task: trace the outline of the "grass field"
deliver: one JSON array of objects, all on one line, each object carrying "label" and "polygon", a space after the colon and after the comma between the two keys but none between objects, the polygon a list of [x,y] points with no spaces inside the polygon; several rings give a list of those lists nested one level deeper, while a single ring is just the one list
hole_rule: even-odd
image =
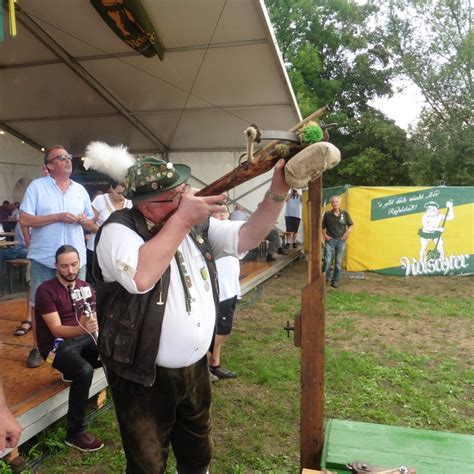
[{"label": "grass field", "polygon": [[[473,333],[474,303],[472,297],[472,277],[419,277],[405,278],[366,274],[363,279],[343,278],[340,290],[328,289],[326,300],[326,344],[325,417],[474,434],[474,408]],[[214,385],[213,426],[215,451],[212,474],[253,473],[297,473],[299,464],[299,350],[282,329],[300,308],[300,292],[306,283],[307,262],[299,261],[266,284],[259,299],[253,291],[243,299],[236,313],[234,330],[223,351],[223,365],[239,373],[237,379],[220,381]],[[106,441],[106,448],[96,453],[82,454],[63,446],[64,422],[43,433],[30,448],[30,459],[49,451],[50,455],[35,471],[42,473],[102,473],[123,472],[125,464],[113,410],[102,410],[92,422],[91,430]],[[175,473],[171,459],[168,473]]]}]

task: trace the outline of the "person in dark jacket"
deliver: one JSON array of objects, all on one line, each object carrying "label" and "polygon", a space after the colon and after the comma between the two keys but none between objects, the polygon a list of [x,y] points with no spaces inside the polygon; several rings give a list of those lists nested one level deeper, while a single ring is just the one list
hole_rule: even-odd
[{"label": "person in dark jacket", "polygon": [[239,257],[259,244],[272,228],[284,204],[289,187],[284,181],[283,160],[277,163],[270,188],[258,210],[245,222],[210,219],[211,214],[224,210],[225,195],[198,197],[186,183],[190,175],[189,167],[146,156],[129,168],[125,179],[126,189],[124,195],[133,202],[133,208],[117,211],[103,224],[97,235],[93,272],[97,285],[97,308],[99,323],[99,353],[106,368],[119,424],[129,473],[164,473],[170,444],[177,461],[177,473],[206,473],[212,456],[211,426],[210,417],[211,389],[207,357],[215,331],[216,309],[219,300],[215,259],[228,255]]},{"label": "person in dark jacket", "polygon": [[345,248],[346,241],[352,230],[353,222],[348,212],[341,209],[341,196],[332,196],[330,199],[332,209],[324,213],[322,225],[322,232],[325,239],[324,268],[326,275],[326,283],[330,282],[330,267],[335,256],[335,261],[333,274],[331,284],[332,288],[339,288],[339,280]]}]

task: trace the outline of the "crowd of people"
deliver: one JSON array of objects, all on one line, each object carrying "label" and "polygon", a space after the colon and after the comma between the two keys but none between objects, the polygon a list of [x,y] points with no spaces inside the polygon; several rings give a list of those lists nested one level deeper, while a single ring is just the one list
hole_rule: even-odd
[{"label": "crowd of people", "polygon": [[[46,360],[71,383],[65,443],[83,451],[95,451],[103,446],[103,442],[85,430],[85,408],[94,368],[104,364],[115,403],[129,471],[140,472],[160,471],[166,463],[168,448],[172,444],[178,463],[178,472],[206,472],[212,452],[209,409],[211,396],[209,367],[217,378],[235,378],[235,374],[220,365],[220,349],[232,326],[232,317],[238,292],[238,258],[259,244],[272,228],[284,202],[273,197],[286,196],[288,188],[283,178],[282,163],[277,167],[271,189],[255,214],[246,221],[221,220],[221,213],[227,213],[224,195],[197,198],[187,183],[191,170],[185,165],[170,165],[156,158],[141,159],[129,172],[127,184],[112,182],[109,191],[91,201],[85,188],[71,179],[72,157],[63,146],[55,146],[45,153],[45,176],[34,180],[28,187],[20,207],[17,229],[24,232],[28,258],[30,262],[29,317],[16,334],[27,333],[32,324],[36,347],[29,354],[27,363],[32,368]],[[222,292],[224,300],[220,301],[216,261],[234,259],[234,268],[228,280],[230,293]],[[7,420],[4,441],[6,447],[14,445],[18,435],[18,425],[9,418],[2,398],[0,407]],[[95,289],[86,280],[87,255],[89,259],[89,278],[97,288],[98,325],[95,310],[86,314],[83,292],[87,289],[89,307],[95,306]],[[142,444],[144,428],[149,435],[150,424],[154,426],[155,442]],[[165,176],[159,172],[164,165],[168,171]],[[85,232],[91,235],[86,248]],[[214,339],[217,314],[217,333]]]},{"label": "crowd of people", "polygon": [[[111,181],[108,191],[91,201],[85,188],[71,179],[72,157],[63,146],[55,146],[46,151],[44,159],[45,175],[29,184],[19,208],[18,241],[24,236],[22,251],[30,261],[29,311],[14,334],[21,336],[33,329],[35,346],[27,358],[28,367],[37,367],[45,361],[61,373],[70,386],[65,443],[82,451],[94,451],[102,448],[103,442],[86,430],[85,409],[95,367],[104,366],[114,403],[127,462],[127,472],[164,472],[170,445],[174,450],[178,473],[206,473],[212,456],[210,413],[212,381],[235,378],[237,374],[221,365],[222,349],[232,330],[235,307],[240,294],[239,276],[241,259],[264,240],[269,241],[266,261],[273,262],[276,254],[289,252],[282,243],[276,223],[284,205],[288,247],[297,247],[297,235],[301,219],[301,194],[285,183],[282,159],[275,166],[270,188],[252,215],[238,204],[230,215],[225,195],[198,197],[187,182],[191,174],[188,165],[170,163],[154,157],[144,157],[129,168],[123,182]],[[324,232],[328,247],[340,253],[340,246],[328,243],[346,239],[352,223],[347,212],[334,210],[337,219],[325,218]],[[0,387],[0,421],[6,429],[0,432],[0,450],[15,445],[21,429],[9,412]],[[341,236],[339,227],[342,223],[348,228]],[[338,283],[337,264],[332,286]]]}]

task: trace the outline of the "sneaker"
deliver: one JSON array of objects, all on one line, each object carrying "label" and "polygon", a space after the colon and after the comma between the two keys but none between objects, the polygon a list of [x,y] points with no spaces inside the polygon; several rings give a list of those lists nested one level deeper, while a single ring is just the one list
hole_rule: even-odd
[{"label": "sneaker", "polygon": [[338,282],[334,282],[334,280],[331,284],[332,287],[334,288],[338,288],[340,287]]},{"label": "sneaker", "polygon": [[90,452],[99,450],[105,445],[101,440],[86,432],[84,432],[74,436],[66,438],[65,443],[68,446],[73,447],[81,451],[86,452]]},{"label": "sneaker", "polygon": [[210,377],[210,380],[212,384],[218,382],[219,380],[219,378],[210,371],[209,373]]},{"label": "sneaker", "polygon": [[43,363],[43,359],[38,349],[39,348],[34,347],[30,352],[27,358],[26,365],[30,368],[34,368],[38,367]]},{"label": "sneaker", "polygon": [[266,261],[269,262],[276,261],[275,257],[273,257],[273,255],[269,253],[268,253],[266,257]]},{"label": "sneaker", "polygon": [[228,370],[219,365],[219,366],[214,367],[210,366],[209,368],[212,374],[218,377],[219,379],[224,378],[234,378],[236,377],[236,373]]}]

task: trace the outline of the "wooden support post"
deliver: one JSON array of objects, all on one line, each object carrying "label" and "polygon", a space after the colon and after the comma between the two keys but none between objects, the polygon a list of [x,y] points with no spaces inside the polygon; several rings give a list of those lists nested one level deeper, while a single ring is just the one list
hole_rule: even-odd
[{"label": "wooden support post", "polygon": [[323,415],[324,395],[324,367],[325,359],[324,354],[325,332],[325,282],[321,267],[321,226],[322,192],[322,178],[320,177],[309,184],[309,197],[308,201],[310,241],[310,257],[308,273],[308,283],[302,292],[301,332],[300,336],[301,352],[301,403],[300,426],[300,456],[301,468],[318,469],[320,468],[324,436],[324,419]]}]

